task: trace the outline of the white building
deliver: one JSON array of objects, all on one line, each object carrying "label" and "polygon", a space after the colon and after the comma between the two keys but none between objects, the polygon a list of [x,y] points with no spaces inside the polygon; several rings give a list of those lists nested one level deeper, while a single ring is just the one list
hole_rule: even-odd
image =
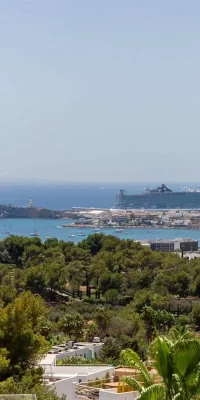
[{"label": "white building", "polygon": [[96,378],[101,379],[105,378],[109,374],[111,380],[114,374],[114,367],[110,366],[63,366],[46,365],[44,368],[44,373],[43,377],[46,384],[55,388],[56,392],[59,396],[66,395],[69,400],[76,400],[76,385],[82,383],[87,383],[90,381],[95,381]]},{"label": "white building", "polygon": [[49,353],[53,354],[56,356],[56,360],[59,360],[64,358],[80,356],[86,358],[84,359],[90,360],[96,357],[100,351],[103,345],[102,341],[98,343],[88,342],[79,342],[75,343],[71,341],[67,344],[63,344],[55,346],[53,346]]},{"label": "white building", "polygon": [[[43,379],[46,384],[55,388],[56,392],[59,396],[66,395],[68,400],[80,400],[82,395],[85,394],[85,398],[89,398],[89,393],[95,393],[94,398],[98,398],[100,400],[135,400],[138,396],[138,392],[130,392],[118,393],[116,384],[110,383],[116,387],[110,387],[109,383],[108,389],[95,388],[88,386],[88,382],[95,381],[96,377],[101,380],[106,378],[113,382],[115,373],[115,368],[111,365],[81,365],[57,366],[56,361],[63,358],[79,355],[89,359],[94,358],[96,353],[100,350],[103,344],[101,343],[82,343],[77,343],[70,348],[63,350],[62,345],[53,347],[54,354],[46,354],[44,358],[38,364],[43,367],[44,371]],[[70,346],[73,342],[69,342],[68,346]]]},{"label": "white building", "polygon": [[[200,252],[184,252],[183,255],[183,257],[189,260],[192,260],[200,257]],[[176,253],[181,257],[182,257],[182,253]]]},{"label": "white building", "polygon": [[139,393],[135,391],[131,392],[129,392],[117,393],[117,390],[115,389],[101,389],[99,392],[99,400],[136,400],[139,395]]}]

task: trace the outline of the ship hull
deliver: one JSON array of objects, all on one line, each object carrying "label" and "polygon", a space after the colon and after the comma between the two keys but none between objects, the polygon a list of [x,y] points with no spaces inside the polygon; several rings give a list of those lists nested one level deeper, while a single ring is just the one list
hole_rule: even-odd
[{"label": "ship hull", "polygon": [[149,209],[178,209],[176,208],[185,209],[200,209],[200,192],[170,192],[164,193],[150,192],[152,193],[147,193],[140,195],[128,195],[121,192],[116,198],[116,208],[121,209],[142,209],[140,208]]}]

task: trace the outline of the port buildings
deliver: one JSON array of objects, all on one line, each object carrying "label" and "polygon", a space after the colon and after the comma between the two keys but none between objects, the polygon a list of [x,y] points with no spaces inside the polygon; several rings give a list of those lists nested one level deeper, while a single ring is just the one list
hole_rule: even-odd
[{"label": "port buildings", "polygon": [[141,209],[136,210],[96,209],[73,209],[72,214],[74,219],[76,220],[75,225],[82,226],[88,226],[93,227],[97,226],[102,227],[114,227],[118,225],[123,226],[130,227],[144,227],[149,226],[154,227],[158,226],[160,227],[181,228],[179,227],[188,228],[200,228],[200,210],[147,210]]},{"label": "port buildings", "polygon": [[138,241],[143,245],[145,245],[149,247],[154,251],[158,250],[164,252],[184,251],[189,252],[194,252],[198,251],[198,240],[189,239],[177,238],[178,239],[170,240],[163,240],[161,239],[144,241],[144,240]]}]

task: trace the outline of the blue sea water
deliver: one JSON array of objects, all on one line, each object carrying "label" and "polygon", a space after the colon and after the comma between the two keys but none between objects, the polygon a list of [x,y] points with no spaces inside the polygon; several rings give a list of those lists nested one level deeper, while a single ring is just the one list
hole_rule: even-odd
[{"label": "blue sea water", "polygon": [[[119,192],[120,189],[125,189],[129,193],[142,193],[146,187],[155,188],[162,183],[120,183],[70,183],[63,184],[35,183],[24,184],[20,183],[0,183],[0,204],[12,204],[18,206],[25,206],[29,203],[29,198],[32,197],[34,205],[54,209],[70,209],[75,206],[104,208],[110,208],[115,204],[116,196]],[[173,190],[181,190],[181,186],[187,186],[194,187],[198,185],[198,183],[166,183]]]},{"label": "blue sea water", "polygon": [[[143,183],[139,184],[129,183],[121,183],[75,184],[45,184],[41,183],[23,184],[0,183],[0,204],[12,204],[18,206],[24,206],[28,204],[30,196],[32,197],[34,205],[54,209],[70,209],[75,206],[106,208],[112,207],[115,203],[116,195],[120,189],[124,189],[131,193],[141,193],[147,187],[156,187],[159,183]],[[9,231],[16,235],[30,236],[34,229],[38,230],[40,238],[44,241],[46,237],[55,237],[64,240],[73,240],[69,236],[73,233],[76,236],[73,239],[75,243],[85,238],[78,235],[80,228],[75,228],[73,232],[71,228],[57,228],[68,221],[64,220],[47,220],[39,219],[35,221],[28,219],[0,219],[0,239],[7,236],[2,232]],[[115,232],[113,228],[102,229],[101,232],[118,236],[121,238],[144,239],[156,239],[161,238],[170,239],[178,237],[192,238],[200,240],[200,230],[176,229],[172,230],[168,229],[147,229],[143,228],[139,229],[128,229],[122,233]],[[182,186],[196,187],[198,183],[184,183],[170,184],[169,182],[168,186],[173,190],[180,190]],[[86,235],[93,233],[92,229],[86,228],[83,230]]]},{"label": "blue sea water", "polygon": [[[34,229],[39,233],[39,237],[44,241],[48,237],[55,237],[60,240],[69,241],[74,241],[75,244],[84,239],[90,234],[96,233],[90,228],[86,228],[82,229],[78,228],[61,228],[60,225],[72,222],[68,220],[48,220],[38,219],[34,221],[30,219],[0,219],[0,240],[8,236],[2,232],[10,230],[15,235],[30,236]],[[114,228],[101,229],[101,233],[114,235],[124,239],[148,239],[146,240],[155,239],[174,239],[178,237],[189,238],[195,239],[200,241],[200,230],[196,229],[165,229],[145,228],[125,229],[123,233],[116,232]],[[85,237],[79,236],[80,231],[84,232]],[[76,237],[69,238],[72,233]]]}]

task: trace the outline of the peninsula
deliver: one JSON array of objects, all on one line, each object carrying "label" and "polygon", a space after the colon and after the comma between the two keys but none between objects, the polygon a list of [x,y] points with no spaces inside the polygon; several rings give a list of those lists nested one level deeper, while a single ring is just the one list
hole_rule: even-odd
[{"label": "peninsula", "polygon": [[44,208],[38,207],[33,206],[19,207],[9,204],[5,205],[0,205],[0,218],[31,218],[35,219],[37,218],[50,219],[69,218],[71,214],[64,211],[56,210],[52,210]]}]

